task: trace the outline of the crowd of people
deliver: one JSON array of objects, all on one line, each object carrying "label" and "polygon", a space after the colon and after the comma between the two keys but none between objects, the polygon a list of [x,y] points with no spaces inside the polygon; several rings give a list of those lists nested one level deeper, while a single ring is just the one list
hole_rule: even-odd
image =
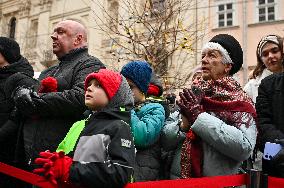
[{"label": "crowd of people", "polygon": [[[52,183],[83,187],[122,187],[129,182],[136,182],[237,174],[244,167],[244,163],[251,162],[254,168],[262,170],[272,176],[284,177],[284,148],[269,160],[262,157],[267,142],[276,143],[284,146],[284,127],[282,127],[284,107],[283,39],[276,35],[268,35],[263,37],[256,48],[257,65],[244,88],[232,77],[241,69],[243,62],[243,52],[240,44],[233,36],[226,34],[218,34],[202,47],[201,67],[196,69],[191,84],[186,86],[177,96],[173,93],[163,98],[163,85],[148,62],[144,60],[133,60],[124,65],[120,72],[110,70],[97,58],[89,55],[87,45],[87,31],[83,25],[73,20],[65,20],[57,23],[51,36],[53,52],[57,57],[59,63],[43,71],[37,80],[33,78],[33,68],[21,54],[19,45],[15,40],[0,36],[0,140],[1,144],[0,161],[43,176]],[[30,187],[32,186],[0,173],[0,187]]]}]

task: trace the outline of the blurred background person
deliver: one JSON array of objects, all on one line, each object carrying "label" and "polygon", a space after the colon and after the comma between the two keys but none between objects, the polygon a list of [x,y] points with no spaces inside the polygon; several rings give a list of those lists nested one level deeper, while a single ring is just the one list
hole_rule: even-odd
[{"label": "blurred background person", "polygon": [[[14,166],[19,166],[14,161],[15,148],[18,129],[18,122],[16,118],[18,118],[13,98],[13,94],[17,88],[23,86],[28,87],[33,85],[38,82],[33,79],[34,73],[33,69],[28,60],[21,55],[20,50],[19,44],[15,40],[8,38],[4,37],[0,37],[0,143],[1,147],[0,152],[0,161]],[[16,183],[18,181],[15,179],[7,176],[3,174],[0,174],[0,187],[21,187],[21,185]]]}]

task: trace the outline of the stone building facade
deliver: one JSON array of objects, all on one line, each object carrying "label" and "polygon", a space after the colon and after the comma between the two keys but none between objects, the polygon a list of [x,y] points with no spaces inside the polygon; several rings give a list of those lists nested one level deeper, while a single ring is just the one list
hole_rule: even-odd
[{"label": "stone building facade", "polygon": [[95,9],[91,1],[69,0],[0,0],[0,32],[1,36],[5,36],[13,38],[18,41],[21,47],[21,51],[24,56],[28,58],[35,71],[41,71],[55,63],[56,63],[56,59],[52,52],[52,41],[50,37],[53,31],[52,30],[56,23],[62,20],[67,19],[77,20],[78,21],[88,28],[88,39],[89,43],[88,45],[90,53],[96,55],[96,50],[101,48],[96,44],[100,44],[100,36],[93,29],[93,17],[92,13]]}]

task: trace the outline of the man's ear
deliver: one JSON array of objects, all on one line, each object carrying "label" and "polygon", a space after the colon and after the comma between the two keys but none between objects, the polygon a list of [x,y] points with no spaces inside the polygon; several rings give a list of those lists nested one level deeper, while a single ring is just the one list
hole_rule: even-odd
[{"label": "man's ear", "polygon": [[82,34],[78,34],[75,39],[74,44],[76,46],[80,44],[82,44],[83,39],[83,35]]}]

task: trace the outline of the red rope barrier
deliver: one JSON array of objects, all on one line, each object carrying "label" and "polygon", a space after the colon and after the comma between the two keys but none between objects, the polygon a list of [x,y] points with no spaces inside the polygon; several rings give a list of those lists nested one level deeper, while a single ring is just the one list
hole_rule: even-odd
[{"label": "red rope barrier", "polygon": [[0,162],[0,172],[5,174],[16,178],[28,183],[35,185],[39,187],[46,188],[55,188],[58,187],[54,185],[49,182],[44,178],[41,176],[31,173],[15,167],[5,164]]},{"label": "red rope barrier", "polygon": [[268,176],[268,188],[277,188],[284,187],[284,180],[283,178],[279,178],[273,177]]},{"label": "red rope barrier", "polygon": [[[184,188],[220,188],[232,186],[237,186],[246,185],[247,177],[245,173],[240,175],[218,176],[211,177],[195,178],[186,179],[170,180],[154,181],[142,182],[130,183],[125,186],[125,188]],[[0,172],[26,182],[42,188],[56,188],[59,187],[49,182],[43,177],[23,170],[6,164],[0,162]],[[268,188],[275,188],[284,187],[284,178],[268,177]]]},{"label": "red rope barrier", "polygon": [[219,176],[210,177],[196,178],[187,179],[169,180],[156,181],[142,182],[131,183],[127,184],[125,188],[177,188],[218,188],[232,186],[238,186],[245,185],[246,183],[246,174],[242,174],[242,175]]},{"label": "red rope barrier", "polygon": [[[218,188],[228,186],[238,186],[246,184],[246,176],[244,173],[243,175],[221,176],[210,177],[198,178],[171,180],[156,181],[142,182],[131,183],[127,184],[125,188],[159,188],[161,187],[166,188],[170,188],[174,187],[177,188],[181,187],[186,188],[204,188],[208,187],[213,188]],[[16,178],[39,187],[46,188],[56,188],[57,186],[50,183],[43,177],[26,171],[0,162],[0,172],[5,174]]]}]

